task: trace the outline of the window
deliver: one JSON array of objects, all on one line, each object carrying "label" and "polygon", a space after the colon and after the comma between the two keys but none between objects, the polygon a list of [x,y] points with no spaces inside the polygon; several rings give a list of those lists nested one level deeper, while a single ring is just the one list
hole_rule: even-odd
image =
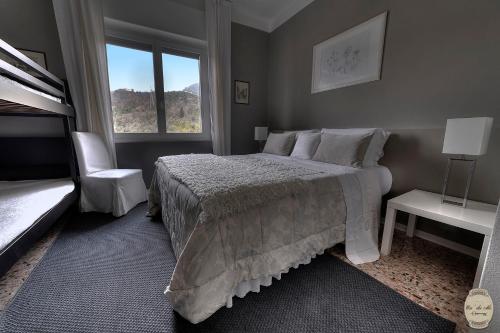
[{"label": "window", "polygon": [[193,56],[185,56],[166,53],[162,53],[163,77],[165,96],[166,128],[167,133],[202,133],[200,77],[199,72],[199,57]]},{"label": "window", "polygon": [[113,117],[113,127],[115,133],[158,133],[157,121],[156,100],[154,86],[153,56],[151,51],[147,51],[124,47],[111,44],[107,44],[108,66],[109,79],[111,98]]},{"label": "window", "polygon": [[165,43],[159,42],[141,43],[134,41],[109,37],[106,47],[107,51],[109,81],[113,116],[113,127],[116,141],[178,140],[205,140],[210,138],[209,120],[205,105],[203,73],[205,68],[204,63],[204,49],[174,47]]}]

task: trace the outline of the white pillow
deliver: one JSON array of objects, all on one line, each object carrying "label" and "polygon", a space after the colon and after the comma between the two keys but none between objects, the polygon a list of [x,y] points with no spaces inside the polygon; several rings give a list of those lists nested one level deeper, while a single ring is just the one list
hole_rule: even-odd
[{"label": "white pillow", "polygon": [[383,157],[384,153],[383,149],[386,142],[391,133],[381,128],[359,128],[337,129],[324,129],[320,132],[324,133],[343,134],[373,134],[372,138],[366,152],[365,156],[363,160],[363,166],[374,166],[378,165],[378,161]]},{"label": "white pillow", "polygon": [[294,144],[295,143],[297,142],[298,135],[302,133],[321,133],[321,130],[316,129],[312,129],[310,130],[286,130],[282,132],[285,133],[293,133],[295,136]]},{"label": "white pillow", "polygon": [[297,134],[297,138],[291,157],[301,159],[311,159],[314,155],[319,144],[321,140],[321,133],[301,132]]}]

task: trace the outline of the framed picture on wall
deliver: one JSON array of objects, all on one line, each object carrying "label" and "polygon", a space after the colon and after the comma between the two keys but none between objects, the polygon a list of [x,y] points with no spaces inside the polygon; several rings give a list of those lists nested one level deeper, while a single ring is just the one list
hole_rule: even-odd
[{"label": "framed picture on wall", "polygon": [[311,93],[316,93],[324,91],[358,84],[373,81],[380,79],[386,25],[387,11],[373,18],[314,46],[313,51],[313,61]]},{"label": "framed picture on wall", "polygon": [[17,49],[26,56],[45,69],[47,69],[47,67],[46,56],[44,52],[22,49]]},{"label": "framed picture on wall", "polygon": [[[0,53],[0,59],[12,65],[17,68],[18,68],[31,75],[38,78],[42,76],[39,73],[33,70],[28,66],[21,62],[17,61],[5,54]],[[46,57],[44,52],[22,49],[16,49],[22,53],[26,56],[45,69],[47,69]]]},{"label": "framed picture on wall", "polygon": [[235,80],[235,89],[234,93],[235,103],[238,104],[244,104],[248,105],[249,104],[250,84],[249,82]]}]

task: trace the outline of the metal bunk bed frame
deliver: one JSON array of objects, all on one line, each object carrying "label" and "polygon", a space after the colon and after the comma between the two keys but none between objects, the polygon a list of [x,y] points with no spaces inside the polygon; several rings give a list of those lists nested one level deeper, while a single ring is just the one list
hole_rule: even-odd
[{"label": "metal bunk bed frame", "polygon": [[[75,113],[72,106],[68,105],[64,82],[33,61],[0,38],[0,52],[29,70],[21,69],[5,61],[0,58],[0,75],[7,78],[0,78],[0,116],[56,117],[61,119],[64,127],[66,150],[71,177],[75,183],[75,190],[71,193],[59,204],[48,211],[4,249],[0,249],[0,277],[4,274],[50,227],[53,223],[64,215],[77,201],[79,191],[76,161],[74,150],[71,138],[71,133],[75,128]],[[45,95],[56,97],[60,102],[54,100]],[[33,76],[30,72],[35,72],[37,77]]]},{"label": "metal bunk bed frame", "polygon": [[40,74],[43,80],[36,77],[20,69],[1,59],[0,60],[0,74],[31,88],[60,99],[61,103],[48,98],[23,88],[4,81],[0,79],[0,116],[21,116],[44,117],[57,117],[62,119],[63,123],[68,153],[68,161],[70,168],[71,176],[76,183],[77,179],[77,170],[75,162],[76,161],[71,139],[71,133],[75,128],[75,113],[71,105],[66,104],[67,98],[64,82],[29,58],[1,39],[0,40],[0,52],[13,59],[39,74]]}]

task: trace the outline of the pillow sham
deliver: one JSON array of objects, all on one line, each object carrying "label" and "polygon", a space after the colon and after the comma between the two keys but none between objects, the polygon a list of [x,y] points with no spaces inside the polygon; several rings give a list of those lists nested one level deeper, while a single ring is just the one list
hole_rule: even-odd
[{"label": "pillow sham", "polygon": [[321,133],[346,134],[374,134],[370,142],[363,160],[363,166],[374,166],[378,165],[378,161],[383,157],[384,153],[383,149],[386,142],[391,133],[388,131],[381,128],[359,128],[337,129],[327,129],[323,128]]},{"label": "pillow sham", "polygon": [[281,133],[292,133],[295,135],[294,142],[295,143],[296,143],[298,138],[299,134],[304,133],[321,133],[321,130],[313,129],[309,130],[286,130]]},{"label": "pillow sham", "polygon": [[317,129],[316,129],[313,129],[309,130],[286,130],[282,132],[285,133],[293,133],[298,137],[299,134],[306,133],[319,133],[322,131]]},{"label": "pillow sham", "polygon": [[285,156],[289,155],[292,148],[294,144],[295,137],[295,133],[270,133],[268,137],[262,153],[266,153],[278,155]]},{"label": "pillow sham", "polygon": [[362,167],[364,158],[369,144],[373,134],[368,133],[360,134],[345,134],[323,133],[321,135],[321,141],[313,157],[313,160],[340,165],[356,167]]},{"label": "pillow sham", "polygon": [[291,155],[291,157],[301,159],[311,159],[314,155],[319,144],[321,140],[321,133],[303,132],[297,134],[297,139]]}]

